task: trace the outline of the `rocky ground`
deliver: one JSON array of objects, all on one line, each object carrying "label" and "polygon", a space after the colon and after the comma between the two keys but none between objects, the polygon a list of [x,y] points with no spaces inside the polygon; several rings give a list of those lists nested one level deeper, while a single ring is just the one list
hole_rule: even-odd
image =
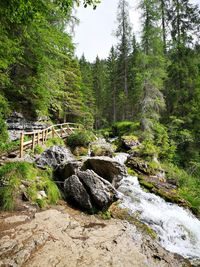
[{"label": "rocky ground", "polygon": [[109,266],[118,267],[133,267],[135,266],[140,267],[150,266],[155,267],[160,266],[183,266],[184,260],[178,256],[167,252],[162,248],[150,237],[140,233],[134,225],[130,224],[126,221],[114,219],[107,220],[103,220],[93,215],[87,215],[69,207],[65,204],[60,205],[40,212],[33,208],[28,207],[26,210],[13,213],[0,213],[0,266],[3,267],[11,266],[16,267],[20,266],[33,267],[49,267],[53,266],[64,267],[86,266],[99,267],[105,267]]}]

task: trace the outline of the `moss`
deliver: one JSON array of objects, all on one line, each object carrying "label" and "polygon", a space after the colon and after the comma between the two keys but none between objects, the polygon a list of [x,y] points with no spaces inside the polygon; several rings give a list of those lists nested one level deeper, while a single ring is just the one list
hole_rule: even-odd
[{"label": "moss", "polygon": [[151,183],[144,180],[140,179],[140,185],[141,185],[150,190],[152,190],[154,187],[155,186]]},{"label": "moss", "polygon": [[128,167],[127,170],[128,174],[132,176],[136,176],[137,174],[135,171]]},{"label": "moss", "polygon": [[111,218],[111,213],[108,209],[107,211],[100,212],[99,214],[102,219],[106,220],[110,220]]},{"label": "moss", "polygon": [[0,190],[0,208],[4,210],[13,210],[16,206],[16,200],[23,197],[21,196],[24,192],[30,202],[38,204],[38,191],[45,191],[47,197],[43,200],[42,204],[38,206],[43,206],[49,204],[55,204],[60,198],[60,194],[59,190],[57,186],[52,179],[52,170],[42,170],[35,168],[33,164],[26,162],[16,162],[14,163],[9,163],[5,165],[0,168],[0,183],[3,185]]},{"label": "moss", "polygon": [[155,231],[147,225],[141,222],[140,221],[138,217],[141,216],[137,213],[130,215],[128,209],[124,209],[119,207],[118,203],[115,203],[111,205],[109,209],[110,212],[112,217],[123,220],[125,220],[134,225],[141,231],[152,237],[154,239],[158,238],[157,237],[157,235]]},{"label": "moss", "polygon": [[121,138],[126,141],[138,141],[138,137],[134,135],[131,134],[131,135],[122,136]]},{"label": "moss", "polygon": [[77,148],[73,149],[73,154],[78,157],[80,156],[84,156],[88,155],[88,148],[82,147],[75,147]]}]

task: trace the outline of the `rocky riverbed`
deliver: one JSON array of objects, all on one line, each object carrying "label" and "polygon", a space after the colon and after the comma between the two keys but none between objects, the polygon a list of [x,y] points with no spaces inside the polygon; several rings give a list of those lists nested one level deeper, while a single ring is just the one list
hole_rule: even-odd
[{"label": "rocky riverbed", "polygon": [[166,251],[162,248],[150,237],[141,233],[135,226],[126,221],[114,219],[107,220],[103,220],[93,215],[87,215],[71,208],[64,204],[40,212],[33,208],[28,207],[26,210],[13,213],[2,213],[0,216],[0,266],[4,267],[9,266],[17,267],[21,266],[32,267],[49,267],[53,266],[64,267],[86,266],[101,267],[99,266],[108,267],[106,266],[120,267],[124,266],[128,267],[163,266],[183,266],[184,260],[180,257]]}]

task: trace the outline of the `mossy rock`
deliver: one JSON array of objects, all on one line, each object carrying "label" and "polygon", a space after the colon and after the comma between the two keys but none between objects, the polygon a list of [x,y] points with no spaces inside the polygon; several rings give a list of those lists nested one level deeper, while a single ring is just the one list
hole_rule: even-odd
[{"label": "mossy rock", "polygon": [[78,157],[81,156],[87,156],[88,154],[88,148],[82,147],[75,147],[72,151],[73,154]]},{"label": "mossy rock", "polygon": [[103,144],[91,144],[90,148],[91,152],[91,156],[104,156],[113,157],[114,155],[114,151],[113,146],[107,143]]},{"label": "mossy rock", "polygon": [[118,203],[114,203],[110,206],[109,211],[112,217],[117,219],[124,220],[125,220],[134,225],[141,231],[146,234],[150,236],[154,239],[158,238],[157,237],[157,235],[155,231],[147,225],[141,222],[140,221],[138,217],[140,215],[136,214],[130,215],[128,209],[120,208]]}]

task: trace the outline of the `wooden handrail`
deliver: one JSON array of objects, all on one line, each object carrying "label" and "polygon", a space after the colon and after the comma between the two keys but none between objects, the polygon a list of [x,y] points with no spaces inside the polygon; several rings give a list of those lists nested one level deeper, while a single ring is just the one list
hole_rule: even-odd
[{"label": "wooden handrail", "polygon": [[[80,130],[84,128],[83,127],[81,124],[75,123],[64,123],[60,124],[52,125],[44,129],[36,131],[28,132],[21,132],[20,137],[20,158],[22,158],[24,154],[24,148],[25,148],[30,145],[31,145],[33,152],[36,144],[38,144],[38,146],[41,141],[43,145],[46,140],[47,140],[49,136],[53,136],[52,137],[56,136],[60,138],[65,138],[71,134],[76,130]],[[24,137],[27,135],[27,136],[31,136],[31,140],[27,141],[24,141]]]}]

